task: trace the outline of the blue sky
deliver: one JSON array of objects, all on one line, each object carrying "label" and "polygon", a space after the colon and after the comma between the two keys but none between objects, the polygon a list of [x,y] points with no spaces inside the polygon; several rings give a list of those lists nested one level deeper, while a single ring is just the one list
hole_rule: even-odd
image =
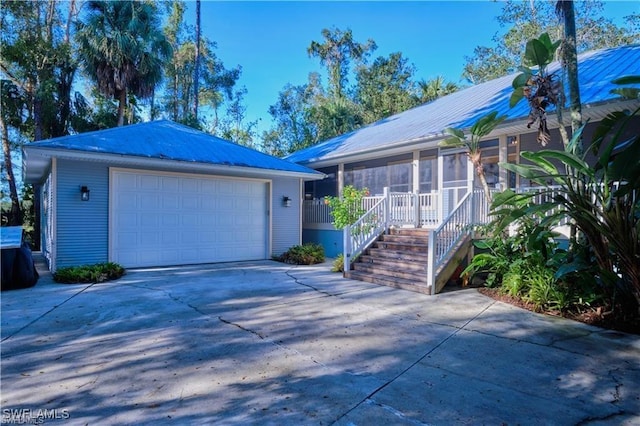
[{"label": "blue sky", "polygon": [[[492,45],[492,36],[501,29],[495,18],[500,15],[502,3],[490,0],[470,1],[375,2],[368,1],[344,2],[325,1],[319,2],[279,2],[205,1],[201,5],[203,35],[217,43],[216,54],[228,68],[242,65],[242,75],[238,83],[249,90],[244,100],[247,107],[246,117],[248,121],[259,120],[259,135],[270,127],[271,118],[267,108],[276,102],[278,94],[288,82],[295,85],[306,83],[309,72],[323,71],[318,59],[308,57],[306,50],[312,40],[322,41],[321,32],[323,28],[351,29],[355,40],[361,42],[372,38],[378,46],[372,57],[383,56],[400,51],[416,68],[415,78],[428,80],[440,75],[451,81],[460,82],[465,55],[470,56],[477,45]],[[633,12],[640,12],[640,2],[622,1],[605,2],[605,16],[616,21]],[[195,2],[189,2],[188,19],[195,19]]]}]

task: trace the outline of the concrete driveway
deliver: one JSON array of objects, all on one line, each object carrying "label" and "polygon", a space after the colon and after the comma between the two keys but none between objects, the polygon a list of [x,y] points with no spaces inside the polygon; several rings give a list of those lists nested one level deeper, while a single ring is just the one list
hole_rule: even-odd
[{"label": "concrete driveway", "polygon": [[292,425],[541,424],[584,425],[591,424],[640,425],[640,338],[587,326],[567,320],[534,314],[487,298],[472,289],[445,293],[434,297],[343,279],[326,265],[299,267],[267,261],[134,271],[117,281],[93,285],[61,285],[44,276],[35,288],[2,293],[1,399],[3,423],[40,420],[70,424],[189,424],[244,425],[255,424]]}]

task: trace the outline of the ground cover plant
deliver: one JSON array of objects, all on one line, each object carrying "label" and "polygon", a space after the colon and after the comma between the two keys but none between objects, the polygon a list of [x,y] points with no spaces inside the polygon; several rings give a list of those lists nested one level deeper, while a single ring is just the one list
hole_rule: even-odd
[{"label": "ground cover plant", "polygon": [[80,266],[59,268],[53,275],[54,281],[60,283],[96,283],[118,279],[123,276],[126,272],[124,268],[116,263],[107,262],[91,265],[84,265]]}]

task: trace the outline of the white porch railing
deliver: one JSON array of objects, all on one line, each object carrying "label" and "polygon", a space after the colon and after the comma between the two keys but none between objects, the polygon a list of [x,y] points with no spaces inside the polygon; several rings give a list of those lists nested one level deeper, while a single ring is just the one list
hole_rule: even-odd
[{"label": "white porch railing", "polygon": [[[404,193],[386,192],[390,198],[389,207],[389,224],[397,226],[409,226],[429,228],[438,226],[442,221],[457,204],[466,191],[466,187],[454,187],[426,193]],[[303,227],[308,228],[315,228],[330,229],[333,219],[330,213],[332,208],[322,200],[304,200],[303,205]],[[368,211],[382,199],[385,195],[365,197],[362,201],[362,207],[364,211]]]},{"label": "white porch railing", "polygon": [[343,231],[344,267],[344,271],[349,271],[350,265],[361,253],[368,246],[384,232],[389,228],[389,195],[385,187],[385,193],[362,217],[352,225],[345,227]]},{"label": "white porch railing", "polygon": [[323,199],[318,200],[305,200],[303,203],[303,224],[327,224],[332,222],[332,218],[330,213],[331,209],[329,205],[325,203]]}]

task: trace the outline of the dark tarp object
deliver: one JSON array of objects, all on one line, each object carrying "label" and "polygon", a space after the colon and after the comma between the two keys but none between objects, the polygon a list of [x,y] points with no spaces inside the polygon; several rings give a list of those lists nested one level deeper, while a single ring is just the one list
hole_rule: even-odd
[{"label": "dark tarp object", "polygon": [[31,250],[28,243],[24,242],[19,248],[1,249],[1,291],[16,289],[28,288],[34,286],[39,279],[39,275],[36,269]]}]

